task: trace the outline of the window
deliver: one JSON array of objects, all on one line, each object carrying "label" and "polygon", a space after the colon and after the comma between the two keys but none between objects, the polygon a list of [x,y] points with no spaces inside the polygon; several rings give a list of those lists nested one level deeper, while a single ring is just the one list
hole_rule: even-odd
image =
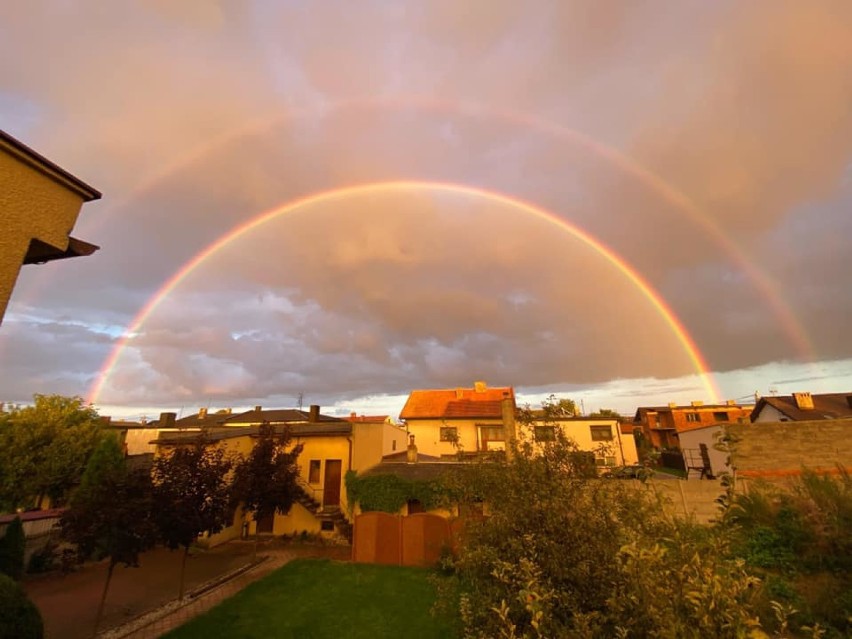
[{"label": "window", "polygon": [[534,437],[536,442],[548,442],[555,441],[556,437],[556,433],[555,426],[534,426]]},{"label": "window", "polygon": [[504,429],[499,426],[480,426],[480,431],[482,442],[495,441],[504,441]]},{"label": "window", "polygon": [[321,524],[321,531],[326,532],[334,532],[334,522],[329,520],[324,520],[320,522]]},{"label": "window", "polygon": [[590,427],[591,437],[592,441],[613,441],[613,436],[611,426],[607,425],[591,425]]},{"label": "window", "polygon": [[456,427],[450,427],[444,426],[440,428],[440,441],[445,442],[451,442],[455,443],[458,442],[458,431]]},{"label": "window", "polygon": [[392,440],[392,451],[396,451],[397,447],[397,442],[394,438],[394,440]]},{"label": "window", "polygon": [[616,459],[614,456],[604,455],[595,455],[595,465],[599,467],[611,467],[616,465]]},{"label": "window", "polygon": [[715,421],[720,421],[724,422],[728,421],[728,413],[724,411],[717,411],[713,413],[713,417]]},{"label": "window", "polygon": [[320,483],[321,460],[310,460],[309,465],[309,483],[314,484]]},{"label": "window", "polygon": [[692,423],[697,423],[701,422],[699,413],[693,412],[689,413],[686,413],[686,421]]}]

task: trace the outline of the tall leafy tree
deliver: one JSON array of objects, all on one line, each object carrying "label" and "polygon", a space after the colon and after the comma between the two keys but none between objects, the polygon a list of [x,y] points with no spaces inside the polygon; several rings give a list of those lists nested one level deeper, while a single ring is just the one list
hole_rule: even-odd
[{"label": "tall leafy tree", "polygon": [[81,398],[52,395],[34,395],[34,405],[25,407],[13,407],[9,412],[0,412],[0,509],[13,510],[20,508],[41,507],[45,497],[50,498],[52,504],[63,503],[69,492],[80,480],[89,457],[96,446],[101,433],[99,416],[95,410],[85,404]]},{"label": "tall leafy tree", "polygon": [[155,544],[157,531],[153,517],[151,474],[146,470],[128,470],[121,445],[116,438],[108,436],[103,438],[88,462],[79,487],[73,496],[61,522],[64,537],[77,545],[79,557],[83,559],[98,554],[109,558],[106,579],[95,621],[95,632],[100,624],[109,587],[115,566],[119,563],[138,568],[140,554]]},{"label": "tall leafy tree", "polygon": [[222,530],[234,516],[230,501],[229,473],[232,467],[232,462],[221,448],[211,446],[203,434],[190,444],[179,447],[157,458],[152,469],[154,488],[155,517],[161,538],[170,549],[184,548],[180,576],[179,598],[183,599],[186,562],[190,547],[201,534],[214,534]]},{"label": "tall leafy tree", "polygon": [[291,446],[291,436],[288,428],[283,428],[278,431],[271,424],[265,423],[259,427],[257,440],[249,455],[236,465],[233,486],[233,498],[242,505],[244,510],[253,514],[255,521],[271,517],[276,513],[286,514],[294,504],[299,488],[297,481],[299,476],[298,457],[302,449],[301,445]]}]

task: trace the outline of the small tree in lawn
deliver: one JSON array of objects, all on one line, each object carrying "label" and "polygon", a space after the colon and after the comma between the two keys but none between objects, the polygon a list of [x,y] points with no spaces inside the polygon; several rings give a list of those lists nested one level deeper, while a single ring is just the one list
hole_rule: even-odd
[{"label": "small tree in lawn", "polygon": [[233,464],[221,448],[210,447],[203,433],[196,441],[189,445],[179,447],[155,460],[152,473],[156,511],[155,516],[160,536],[170,549],[184,548],[180,576],[179,598],[183,599],[186,562],[190,546],[202,534],[215,534],[226,526],[233,512],[230,502],[230,487],[227,478]]},{"label": "small tree in lawn", "polygon": [[114,437],[106,436],[102,440],[90,458],[78,489],[72,497],[69,508],[62,517],[62,530],[66,539],[77,545],[80,560],[96,555],[109,557],[107,574],[95,621],[95,633],[100,624],[109,587],[115,566],[119,563],[138,568],[139,554],[152,546],[156,540],[156,528],[153,521],[151,497],[152,491],[150,473],[144,470],[128,471],[121,445]]},{"label": "small tree in lawn", "polygon": [[23,576],[26,541],[26,537],[20,517],[16,517],[7,527],[4,535],[0,540],[0,572],[7,575],[16,580],[20,580]]},{"label": "small tree in lawn", "polygon": [[299,490],[297,481],[299,473],[297,460],[303,446],[299,445],[290,448],[291,438],[289,429],[285,427],[277,433],[274,426],[266,423],[260,425],[256,443],[249,455],[236,466],[233,487],[234,500],[242,504],[244,510],[253,514],[255,522],[270,517],[277,513],[286,514],[291,509]]}]

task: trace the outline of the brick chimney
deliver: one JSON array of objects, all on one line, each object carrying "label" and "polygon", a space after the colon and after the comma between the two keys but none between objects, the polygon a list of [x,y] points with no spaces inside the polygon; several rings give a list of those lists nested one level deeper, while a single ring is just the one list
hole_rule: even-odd
[{"label": "brick chimney", "polygon": [[474,389],[476,393],[482,393],[486,391],[487,387],[487,385],[485,381],[475,381],[474,384]]},{"label": "brick chimney", "polygon": [[262,411],[262,407],[261,405],[257,405],[254,407],[254,411],[256,412],[260,412]]},{"label": "brick chimney", "polygon": [[320,410],[320,406],[311,404],[309,410],[309,423],[315,423],[319,422]]},{"label": "brick chimney", "polygon": [[811,393],[807,392],[801,392],[799,393],[793,393],[792,396],[794,402],[796,406],[799,410],[813,410],[814,406],[813,399]]},{"label": "brick chimney", "polygon": [[409,443],[407,449],[407,454],[406,459],[407,463],[418,463],[418,452],[417,448],[415,444],[415,437],[412,433],[409,436]]},{"label": "brick chimney", "polygon": [[206,419],[208,411],[208,409],[204,407],[200,408],[199,407],[198,416],[198,420],[202,420]]},{"label": "brick chimney", "polygon": [[699,407],[703,406],[703,401],[699,400],[693,400],[695,401],[691,401],[691,406],[694,407]]},{"label": "brick chimney", "polygon": [[507,457],[511,459],[516,441],[515,410],[515,404],[511,397],[504,397],[501,401],[501,409],[504,434],[504,438]]},{"label": "brick chimney", "polygon": [[158,426],[160,428],[174,428],[176,419],[176,413],[172,412],[164,412],[160,414]]}]

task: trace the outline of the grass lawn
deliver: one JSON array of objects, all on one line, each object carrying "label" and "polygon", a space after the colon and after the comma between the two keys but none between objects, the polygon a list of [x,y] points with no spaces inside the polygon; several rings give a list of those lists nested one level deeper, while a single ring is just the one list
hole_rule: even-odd
[{"label": "grass lawn", "polygon": [[305,639],[334,638],[366,638],[405,637],[409,639],[424,639],[452,637],[457,635],[450,620],[431,617],[430,610],[435,600],[435,589],[428,579],[430,571],[421,569],[336,562],[325,560],[301,559],[292,561],[274,573],[255,583],[203,615],[166,635],[170,639],[229,637],[269,639],[273,637],[297,637]]}]

